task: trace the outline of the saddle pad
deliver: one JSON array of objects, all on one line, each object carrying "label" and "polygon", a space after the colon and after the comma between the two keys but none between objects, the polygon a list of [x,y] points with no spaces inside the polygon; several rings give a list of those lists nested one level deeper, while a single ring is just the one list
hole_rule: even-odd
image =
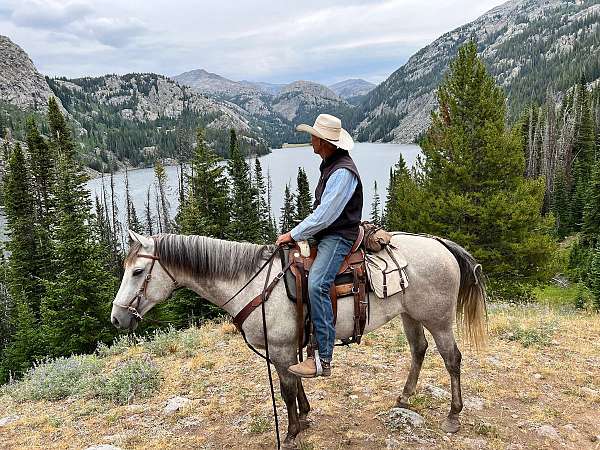
[{"label": "saddle pad", "polygon": [[408,264],[405,257],[398,248],[391,244],[379,252],[375,253],[368,253],[366,256],[366,267],[369,281],[372,289],[379,298],[385,298],[404,290],[408,287],[408,277],[405,269]]}]

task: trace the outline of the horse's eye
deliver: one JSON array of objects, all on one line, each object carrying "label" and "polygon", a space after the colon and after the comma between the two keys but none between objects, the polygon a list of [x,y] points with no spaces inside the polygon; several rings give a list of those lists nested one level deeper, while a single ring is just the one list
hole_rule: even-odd
[{"label": "horse's eye", "polygon": [[133,271],[133,276],[137,276],[143,273],[144,271],[144,269],[142,268],[138,268]]}]

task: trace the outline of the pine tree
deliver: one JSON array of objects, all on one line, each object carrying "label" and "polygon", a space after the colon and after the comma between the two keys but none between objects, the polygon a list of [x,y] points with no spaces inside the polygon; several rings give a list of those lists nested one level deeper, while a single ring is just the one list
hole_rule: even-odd
[{"label": "pine tree", "polygon": [[155,168],[157,204],[157,213],[159,217],[159,229],[161,233],[171,233],[170,204],[167,196],[168,188],[168,182],[165,167],[158,161],[156,161],[154,169]]},{"label": "pine tree", "polygon": [[377,183],[378,182],[374,181],[374,193],[373,200],[371,208],[371,214],[370,219],[372,223],[378,226],[382,226],[381,211],[380,213],[381,207],[381,203],[379,195],[377,188]]},{"label": "pine tree", "polygon": [[588,278],[588,286],[593,295],[593,305],[595,309],[600,311],[600,245],[598,245],[593,252]]},{"label": "pine tree", "polygon": [[577,88],[576,104],[575,141],[573,147],[573,166],[572,170],[573,178],[571,190],[572,196],[569,203],[571,208],[571,222],[574,226],[574,230],[580,230],[583,219],[583,212],[587,195],[588,185],[591,175],[595,154],[595,127],[591,113],[589,95],[586,86],[585,78],[583,78]]},{"label": "pine tree", "polygon": [[410,172],[401,153],[398,161],[390,171],[390,177],[385,206],[383,223],[386,229],[395,231],[416,232],[414,233],[422,232],[429,225],[425,196],[422,189],[418,186],[415,176]]},{"label": "pine tree", "polygon": [[312,211],[312,207],[313,203],[308,180],[306,173],[302,167],[298,168],[297,181],[297,192],[295,197],[296,199],[296,221],[301,221],[309,215]]},{"label": "pine tree", "polygon": [[98,244],[99,240],[93,232],[89,193],[85,187],[86,177],[77,161],[75,147],[70,131],[61,113],[55,100],[50,98],[48,110],[48,120],[50,128],[50,145],[57,157],[57,181],[53,195],[56,200],[56,223],[53,229],[55,267],[60,268],[52,281],[46,283],[46,293],[42,302],[42,329],[50,355],[68,355],[72,353],[87,352],[94,350],[98,342],[108,341],[113,333],[107,322],[110,302],[117,284],[117,279],[105,270],[105,254]]},{"label": "pine tree", "polygon": [[144,211],[145,221],[145,229],[146,233],[150,236],[154,235],[154,218],[152,214],[151,207],[151,200],[150,202],[151,194],[150,187],[148,187],[146,198]]},{"label": "pine tree", "polygon": [[230,158],[228,162],[228,171],[231,185],[229,202],[231,214],[227,234],[229,239],[240,241],[256,242],[260,242],[260,228],[256,225],[259,223],[258,210],[258,194],[251,182],[250,170],[238,145],[235,130],[232,129],[230,133]]},{"label": "pine tree", "polygon": [[600,242],[600,160],[598,160],[595,165],[592,177],[588,185],[588,189],[585,201],[583,216],[582,237],[585,244],[593,247]]},{"label": "pine tree", "polygon": [[42,267],[37,258],[39,249],[36,238],[36,226],[33,220],[35,208],[34,199],[31,194],[31,179],[21,147],[17,143],[11,151],[3,187],[6,195],[5,207],[9,240],[6,245],[9,253],[7,285],[14,304],[12,323],[13,336],[5,353],[1,378],[5,379],[9,371],[19,373],[26,369],[34,359],[43,355],[39,332],[40,310],[40,300],[45,291],[41,278]]},{"label": "pine tree", "polygon": [[295,207],[295,197],[290,188],[289,184],[286,184],[284,196],[284,203],[281,209],[281,213],[280,217],[279,228],[282,232],[288,232],[294,227],[296,214]]},{"label": "pine tree", "polygon": [[424,231],[448,237],[469,249],[480,262],[493,280],[509,280],[513,283],[524,283],[545,278],[554,245],[549,233],[550,223],[541,216],[545,188],[544,181],[524,179],[525,161],[522,149],[521,137],[517,131],[507,131],[505,127],[505,98],[477,54],[477,46],[470,42],[460,49],[438,91],[439,109],[432,114],[432,124],[423,143],[424,160],[421,166],[431,222]]},{"label": "pine tree", "polygon": [[258,197],[258,215],[261,231],[260,243],[270,243],[276,240],[277,236],[276,229],[273,224],[268,191],[263,175],[261,164],[259,159],[255,157],[254,179]]},{"label": "pine tree", "polygon": [[143,227],[137,215],[136,211],[135,206],[132,200],[129,187],[128,171],[125,167],[125,206],[127,213],[127,222],[128,230],[131,230],[137,233],[144,233]]},{"label": "pine tree", "polygon": [[203,128],[197,129],[196,145],[191,163],[191,174],[187,177],[188,195],[180,206],[177,222],[180,232],[184,234],[204,235],[219,238],[226,238],[226,229],[229,223],[228,200],[227,195],[228,189],[223,167],[217,154],[209,147],[205,141]]}]

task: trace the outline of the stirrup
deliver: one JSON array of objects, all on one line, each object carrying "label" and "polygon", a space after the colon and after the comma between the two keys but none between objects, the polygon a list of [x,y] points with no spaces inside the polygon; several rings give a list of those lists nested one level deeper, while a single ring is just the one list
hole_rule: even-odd
[{"label": "stirrup", "polygon": [[316,375],[314,376],[321,376],[323,372],[323,370],[321,362],[319,355],[319,353],[317,349],[315,349],[314,352],[314,356],[316,368]]}]

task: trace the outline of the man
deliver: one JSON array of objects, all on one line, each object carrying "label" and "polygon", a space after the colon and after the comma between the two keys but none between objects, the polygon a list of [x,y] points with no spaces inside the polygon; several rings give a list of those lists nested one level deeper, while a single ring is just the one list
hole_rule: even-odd
[{"label": "man", "polygon": [[329,376],[331,372],[331,363],[335,337],[334,317],[330,296],[330,289],[344,258],[349,252],[359,233],[363,202],[362,185],[358,171],[348,152],[354,145],[352,138],[347,131],[342,128],[340,118],[327,114],[321,114],[317,118],[313,127],[305,124],[297,126],[296,131],[311,133],[311,141],[314,152],[322,158],[320,169],[321,175],[315,191],[314,211],[292,230],[278,237],[277,244],[282,244],[314,237],[318,243],[317,256],[309,272],[308,285],[311,314],[318,349],[314,358],[307,358],[304,362],[288,367],[290,372],[301,377]]}]

